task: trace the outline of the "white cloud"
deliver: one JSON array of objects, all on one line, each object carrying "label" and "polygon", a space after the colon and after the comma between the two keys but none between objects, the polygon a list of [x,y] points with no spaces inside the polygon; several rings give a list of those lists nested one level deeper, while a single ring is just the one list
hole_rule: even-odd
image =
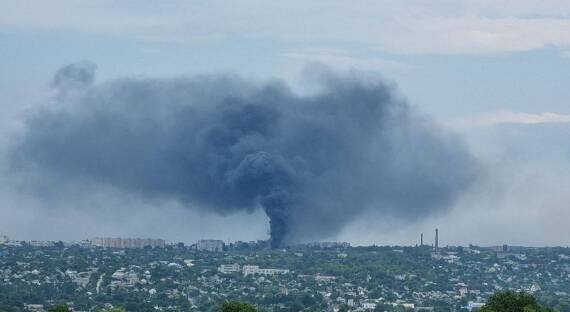
[{"label": "white cloud", "polygon": [[357,69],[363,71],[375,71],[382,72],[388,70],[406,70],[413,69],[415,65],[383,58],[373,57],[364,57],[356,56],[347,51],[337,49],[319,48],[309,48],[307,49],[302,49],[290,50],[282,54],[282,55],[290,60],[299,62],[301,64],[313,63],[313,62],[325,64],[333,68],[343,70]]},{"label": "white cloud", "polygon": [[398,24],[390,25],[391,29],[388,33],[397,34],[392,36],[386,33],[380,41],[380,47],[391,52],[408,53],[479,54],[534,50],[550,46],[559,47],[570,47],[570,20],[566,19],[546,18],[487,18],[467,16],[448,18],[435,17],[419,18],[405,18]]},{"label": "white cloud", "polygon": [[254,0],[235,2],[215,1],[200,2],[178,1],[158,2],[74,1],[0,1],[3,8],[0,12],[0,27],[49,30],[67,30],[125,36],[148,40],[191,42],[202,40],[219,40],[231,37],[263,38],[298,43],[321,43],[326,42],[340,44],[348,42],[360,43],[386,51],[398,53],[442,53],[481,54],[531,50],[550,46],[570,48],[570,2],[554,0],[453,1],[443,0],[426,2],[420,1],[405,2],[363,1],[356,5],[350,1],[305,1],[269,2]]},{"label": "white cloud", "polygon": [[515,112],[507,110],[502,110],[495,112],[474,117],[460,118],[452,121],[452,125],[458,127],[490,126],[502,124],[533,124],[556,123],[570,123],[570,114],[561,114],[549,112],[544,112],[536,114],[520,112]]}]

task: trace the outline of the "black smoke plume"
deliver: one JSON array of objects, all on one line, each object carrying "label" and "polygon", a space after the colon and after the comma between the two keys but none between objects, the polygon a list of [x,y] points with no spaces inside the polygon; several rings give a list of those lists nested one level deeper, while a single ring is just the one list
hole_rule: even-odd
[{"label": "black smoke plume", "polygon": [[361,78],[356,74],[341,76],[323,71],[320,75],[320,92],[309,97],[294,94],[282,81],[257,85],[233,76],[205,76],[170,79],[124,79],[93,85],[94,66],[85,64],[66,66],[57,73],[52,86],[65,95],[65,88],[81,86],[82,91],[74,97],[58,97],[28,118],[26,130],[16,145],[13,155],[20,167],[80,183],[99,183],[153,199],[174,199],[188,206],[223,214],[241,210],[263,209],[269,218],[272,247],[278,247],[293,242],[327,237],[335,234],[356,216],[374,210],[389,216],[413,220],[448,208],[475,177],[475,162],[459,140],[416,113],[382,81]]}]

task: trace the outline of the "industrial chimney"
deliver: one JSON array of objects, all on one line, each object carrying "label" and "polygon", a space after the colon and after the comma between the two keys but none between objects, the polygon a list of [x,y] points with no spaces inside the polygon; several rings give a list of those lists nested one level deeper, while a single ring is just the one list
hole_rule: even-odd
[{"label": "industrial chimney", "polygon": [[438,228],[436,228],[435,231],[435,252],[438,252]]}]

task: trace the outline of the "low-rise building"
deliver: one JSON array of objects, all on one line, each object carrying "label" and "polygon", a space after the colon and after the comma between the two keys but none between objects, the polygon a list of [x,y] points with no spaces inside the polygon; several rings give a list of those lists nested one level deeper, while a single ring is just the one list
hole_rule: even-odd
[{"label": "low-rise building", "polygon": [[45,312],[44,305],[42,304],[24,304],[24,308],[26,311],[35,312]]},{"label": "low-rise building", "polygon": [[237,264],[233,264],[227,265],[228,264],[223,264],[219,266],[218,271],[222,273],[234,273],[242,271],[240,265],[236,263]]},{"label": "low-rise building", "polygon": [[483,302],[477,302],[469,301],[466,308],[470,311],[476,310],[481,308],[486,304]]},{"label": "low-rise building", "polygon": [[289,270],[285,269],[263,269],[256,265],[244,265],[242,268],[242,272],[244,276],[246,276],[252,274],[269,275],[282,274],[286,274],[290,272]]},{"label": "low-rise building", "polygon": [[37,241],[33,240],[35,241],[29,241],[29,244],[33,247],[53,247],[55,243],[52,241]]},{"label": "low-rise building", "polygon": [[376,309],[377,304],[375,302],[366,300],[367,301],[363,301],[361,305],[362,308],[368,310],[372,310]]}]

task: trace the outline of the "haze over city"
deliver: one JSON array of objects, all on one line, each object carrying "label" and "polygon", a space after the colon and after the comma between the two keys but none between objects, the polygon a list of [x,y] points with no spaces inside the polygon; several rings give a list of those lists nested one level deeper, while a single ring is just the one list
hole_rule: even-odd
[{"label": "haze over city", "polygon": [[434,228],[439,228],[439,245],[484,245],[567,246],[569,233],[570,133],[570,19],[570,5],[565,1],[482,1],[442,1],[331,1],[267,3],[258,1],[224,2],[0,1],[0,233],[21,240],[79,240],[95,237],[157,237],[172,242],[193,242],[206,237],[229,241],[270,240],[274,247],[309,241],[345,241],[355,245],[417,245],[420,233],[431,244]]}]

